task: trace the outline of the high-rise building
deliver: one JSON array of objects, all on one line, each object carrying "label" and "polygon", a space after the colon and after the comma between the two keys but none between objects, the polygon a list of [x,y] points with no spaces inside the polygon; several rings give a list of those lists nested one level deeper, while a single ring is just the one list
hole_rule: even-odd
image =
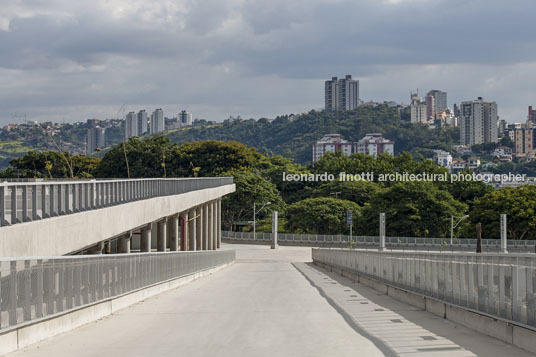
[{"label": "high-rise building", "polygon": [[192,124],[192,114],[184,110],[182,110],[178,115],[178,121],[185,126],[191,126]]},{"label": "high-rise building", "polygon": [[163,110],[160,108],[154,111],[151,115],[150,126],[150,133],[153,134],[159,133],[164,131],[165,129],[165,123],[164,119]]},{"label": "high-rise building", "polygon": [[318,141],[313,145],[313,162],[320,160],[323,156],[330,152],[334,153],[338,151],[342,152],[343,155],[348,156],[352,155],[352,143],[348,141],[344,140],[340,134],[327,134]]},{"label": "high-rise building", "polygon": [[433,120],[435,115],[435,100],[433,96],[429,95],[428,94],[425,98],[426,108],[426,116],[428,120]]},{"label": "high-rise building", "polygon": [[137,117],[135,112],[130,112],[126,115],[125,122],[125,129],[124,136],[125,140],[127,140],[132,137],[137,137],[138,135],[138,128]]},{"label": "high-rise building", "polygon": [[411,123],[421,123],[425,124],[428,123],[427,106],[417,94],[411,94],[411,102],[410,107],[411,119]]},{"label": "high-rise building", "polygon": [[337,77],[332,77],[332,79],[325,81],[325,109],[330,111],[343,110],[352,110],[358,107],[360,103],[359,94],[359,81],[352,79],[351,75],[346,75],[345,78],[338,79]]},{"label": "high-rise building", "polygon": [[354,152],[361,153],[369,155],[376,157],[381,154],[385,154],[394,155],[394,142],[384,138],[381,133],[371,133],[368,134],[356,143],[354,143]]},{"label": "high-rise building", "polygon": [[535,152],[536,140],[535,129],[531,128],[521,127],[522,128],[517,128],[513,130],[514,134],[514,140],[513,140],[515,144],[514,151],[517,154],[527,154]]},{"label": "high-rise building", "polygon": [[492,142],[498,142],[498,125],[497,104],[494,102],[486,102],[480,96],[477,100],[461,102],[460,110],[461,114],[459,119],[460,135],[460,141],[461,145],[471,145]]},{"label": "high-rise building", "polygon": [[98,126],[97,127],[88,129],[87,132],[87,153],[91,153],[95,152],[99,148],[101,148],[105,146],[105,129]]},{"label": "high-rise building", "polygon": [[432,97],[433,99],[433,104],[431,108],[433,112],[432,116],[439,112],[448,108],[447,103],[447,92],[445,92],[438,90],[430,90],[427,94],[427,104],[428,102],[428,97]]},{"label": "high-rise building", "polygon": [[337,77],[332,77],[332,79],[325,81],[325,109],[331,111],[338,110],[338,106],[339,100],[338,98],[339,94],[339,83]]},{"label": "high-rise building", "polygon": [[140,110],[137,114],[138,133],[140,136],[148,132],[148,119],[147,114],[145,110]]}]

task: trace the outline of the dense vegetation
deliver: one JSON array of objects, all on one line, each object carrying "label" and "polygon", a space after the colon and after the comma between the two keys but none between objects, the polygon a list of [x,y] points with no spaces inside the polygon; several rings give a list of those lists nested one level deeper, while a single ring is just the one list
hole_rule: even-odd
[{"label": "dense vegetation", "polygon": [[292,159],[301,164],[308,164],[312,159],[312,144],[328,133],[337,133],[342,135],[344,139],[351,141],[358,141],[368,133],[382,133],[386,138],[395,141],[395,149],[398,154],[405,151],[415,154],[422,154],[426,157],[432,157],[431,149],[448,149],[459,142],[459,130],[455,128],[440,128],[432,130],[424,125],[416,125],[401,120],[397,109],[383,105],[375,107],[360,107],[354,110],[337,112],[314,111],[298,116],[280,116],[272,121],[266,119],[254,120],[237,120],[209,126],[187,128],[171,132],[166,135],[173,141],[179,144],[198,141],[211,140],[236,141],[251,147],[255,147],[258,151],[269,156],[280,155]]},{"label": "dense vegetation", "polygon": [[[262,155],[253,148],[235,142],[207,141],[177,145],[164,137],[154,137],[146,140],[131,139],[123,147],[121,143],[106,153],[102,159],[58,154],[54,152],[31,152],[21,158],[11,161],[11,166],[0,173],[1,177],[49,178],[78,177],[171,177],[234,176],[237,191],[223,199],[223,223],[225,229],[250,230],[254,202],[259,210],[266,202],[272,202],[258,212],[259,231],[269,230],[270,212],[276,210],[280,212],[282,229],[291,232],[331,234],[347,234],[349,229],[345,223],[346,211],[354,212],[354,235],[378,235],[378,213],[386,212],[388,236],[446,237],[450,235],[450,216],[470,215],[455,231],[455,236],[475,237],[475,224],[482,223],[483,238],[499,238],[499,214],[507,213],[510,239],[536,239],[536,187],[494,190],[481,182],[462,182],[450,183],[450,174],[443,168],[438,167],[429,160],[404,153],[394,157],[386,155],[375,158],[357,153],[351,157],[329,154],[314,165],[302,166],[285,157]],[[378,180],[380,174],[398,173],[404,173],[445,175],[448,182],[395,182]],[[283,179],[283,173],[320,175],[331,172],[336,178],[332,181],[288,181]],[[354,174],[375,172],[374,181],[337,181],[339,172]]]}]

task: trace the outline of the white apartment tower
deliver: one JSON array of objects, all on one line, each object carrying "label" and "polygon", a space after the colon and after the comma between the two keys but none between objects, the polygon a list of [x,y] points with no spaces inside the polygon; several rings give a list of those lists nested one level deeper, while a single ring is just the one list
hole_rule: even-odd
[{"label": "white apartment tower", "polygon": [[482,99],[480,96],[477,100],[462,102],[460,109],[459,128],[460,126],[460,145],[471,145],[492,142],[498,142],[498,125],[497,104],[494,102],[487,102]]},{"label": "white apartment tower", "polygon": [[148,132],[148,119],[147,114],[145,110],[141,110],[137,113],[137,117],[138,133],[140,135],[142,135]]},{"label": "white apartment tower", "polygon": [[151,115],[150,126],[150,133],[153,134],[159,133],[165,131],[163,110],[160,108],[154,111]]},{"label": "white apartment tower", "polygon": [[346,75],[345,78],[338,79],[337,77],[332,77],[332,79],[325,82],[325,109],[329,111],[346,110],[352,110],[358,107],[360,103],[359,96],[359,81],[352,79],[351,75]]},{"label": "white apartment tower", "polygon": [[191,126],[192,124],[192,114],[184,110],[182,110],[178,115],[178,122],[186,126]]},{"label": "white apartment tower", "polygon": [[125,140],[128,140],[129,138],[138,136],[138,126],[137,117],[135,112],[130,112],[126,115],[125,122],[125,129],[124,136]]},{"label": "white apartment tower", "polygon": [[438,90],[431,90],[427,93],[427,97],[432,97],[433,99],[433,115],[445,110],[448,108],[447,103],[447,92],[445,92]]},{"label": "white apartment tower", "polygon": [[87,134],[87,149],[86,153],[91,153],[95,152],[99,148],[101,148],[105,146],[105,129],[98,126],[97,127],[88,129]]},{"label": "white apartment tower", "polygon": [[426,102],[421,99],[417,94],[411,94],[411,102],[410,106],[411,118],[411,123],[421,123],[426,124],[428,123],[427,108]]}]

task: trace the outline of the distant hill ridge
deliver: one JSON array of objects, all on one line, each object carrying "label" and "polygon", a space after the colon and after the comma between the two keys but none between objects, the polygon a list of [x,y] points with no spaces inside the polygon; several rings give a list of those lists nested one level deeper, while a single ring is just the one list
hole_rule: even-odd
[{"label": "distant hill ridge", "polygon": [[446,149],[459,142],[459,130],[455,128],[430,129],[423,125],[415,125],[401,120],[397,109],[382,105],[374,107],[363,106],[351,111],[330,112],[322,111],[314,111],[294,117],[290,116],[280,116],[271,121],[264,119],[235,120],[209,126],[193,127],[168,132],[164,134],[178,144],[195,141],[208,140],[236,141],[257,148],[258,151],[268,155],[277,154],[291,158],[301,164],[306,164],[312,161],[312,145],[324,135],[331,133],[337,133],[342,135],[344,139],[351,141],[357,141],[368,133],[382,133],[386,138],[395,141],[395,153],[406,151],[430,157],[432,149]]}]

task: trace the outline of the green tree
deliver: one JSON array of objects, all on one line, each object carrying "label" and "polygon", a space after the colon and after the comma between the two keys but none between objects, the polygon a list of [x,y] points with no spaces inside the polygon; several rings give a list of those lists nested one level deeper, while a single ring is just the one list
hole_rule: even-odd
[{"label": "green tree", "polygon": [[381,186],[373,182],[367,181],[342,181],[336,180],[317,187],[313,192],[313,197],[334,197],[333,193],[341,193],[336,195],[339,198],[355,202],[356,203],[361,206],[370,202],[372,198],[381,188]]},{"label": "green tree", "polygon": [[536,186],[523,186],[518,188],[505,188],[493,191],[476,200],[475,204],[469,214],[472,225],[467,230],[466,234],[475,237],[474,225],[478,223],[482,223],[482,230],[483,238],[493,239],[500,238],[500,214],[507,214],[507,219],[508,239],[536,239]]},{"label": "green tree", "polygon": [[197,176],[201,177],[208,176],[217,176],[226,171],[250,168],[257,163],[261,156],[256,150],[234,141],[228,142],[210,140],[198,142],[185,143],[178,148],[177,155],[172,158],[173,172],[173,176],[186,176],[190,177]]},{"label": "green tree", "polygon": [[123,144],[118,144],[111,150],[105,154],[95,171],[95,176],[102,178],[124,178],[128,177],[127,170],[127,162],[125,158],[125,150],[128,161],[131,178],[139,178],[162,177],[169,176],[168,172],[173,172],[177,170],[173,165],[173,159],[177,154],[179,148],[167,138],[160,136],[156,136],[145,140],[135,137],[130,139],[124,143],[125,149],[123,149]]},{"label": "green tree", "polygon": [[296,202],[289,206],[286,211],[287,229],[292,232],[303,233],[330,234],[343,234],[348,233],[349,228],[346,224],[346,217],[347,211],[353,211],[354,220],[360,215],[360,208],[355,202],[328,197],[318,197],[316,198],[310,198]]},{"label": "green tree", "polygon": [[293,160],[277,155],[276,156],[268,157],[263,156],[254,168],[254,172],[258,175],[267,179],[275,184],[283,199],[287,203],[292,203],[310,196],[312,189],[308,182],[300,181],[289,181],[283,179],[283,174],[309,174],[310,172],[304,167],[296,163]]},{"label": "green tree", "polygon": [[393,236],[424,237],[446,237],[450,235],[450,227],[451,215],[457,216],[462,215],[466,212],[467,206],[457,201],[446,191],[429,182],[408,182],[404,183],[398,183],[380,191],[372,198],[370,203],[363,207],[361,218],[356,229],[359,234],[370,235],[379,235],[379,213],[386,213],[386,230],[388,235]]},{"label": "green tree", "polygon": [[54,151],[42,152],[30,151],[22,157],[10,160],[10,166],[0,173],[0,178],[71,178],[70,170],[65,160],[68,160],[73,169],[73,175],[77,178],[87,178],[92,177],[93,173],[101,160],[97,158],[87,157],[83,155],[77,155],[73,156],[68,153],[64,156],[60,153]]},{"label": "green tree", "polygon": [[249,170],[232,170],[221,174],[224,176],[233,176],[236,187],[236,191],[233,193],[224,197],[222,201],[222,220],[226,229],[235,230],[237,222],[251,221],[253,218],[253,209],[254,203],[257,204],[257,209],[267,202],[271,202],[271,204],[266,206],[259,214],[258,219],[261,219],[275,210],[283,213],[285,209],[285,205],[275,185],[266,179],[255,174]]}]

